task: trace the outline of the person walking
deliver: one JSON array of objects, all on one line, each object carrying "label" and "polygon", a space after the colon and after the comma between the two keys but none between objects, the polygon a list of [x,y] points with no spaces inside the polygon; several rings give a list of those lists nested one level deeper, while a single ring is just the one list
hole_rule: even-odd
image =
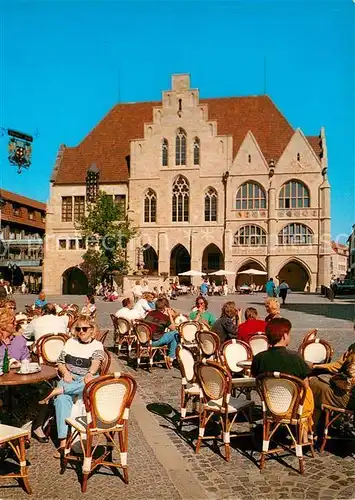
[{"label": "person walking", "polygon": [[282,280],[281,284],[279,286],[279,296],[282,300],[282,304],[285,304],[286,299],[289,288],[289,285],[284,281],[286,280]]},{"label": "person walking", "polygon": [[276,289],[275,284],[273,280],[273,278],[271,278],[270,277],[265,286],[265,290],[268,297],[275,297],[276,295]]}]

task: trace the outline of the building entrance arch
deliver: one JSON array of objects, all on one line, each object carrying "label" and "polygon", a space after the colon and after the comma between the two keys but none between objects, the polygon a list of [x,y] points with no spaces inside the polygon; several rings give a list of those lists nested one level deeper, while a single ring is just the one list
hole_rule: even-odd
[{"label": "building entrance arch", "polygon": [[220,249],[215,244],[211,243],[204,250],[202,258],[202,272],[207,273],[211,273],[219,270],[224,268],[224,258],[222,253]]},{"label": "building entrance arch", "polygon": [[237,271],[235,285],[236,287],[241,286],[246,283],[248,284],[253,283],[258,286],[262,285],[263,287],[266,283],[267,279],[267,275],[261,275],[251,276],[247,274],[237,274],[250,269],[254,269],[262,271],[265,271],[264,267],[257,261],[251,259],[242,264]]},{"label": "building entrance arch", "polygon": [[86,275],[82,270],[77,267],[71,267],[64,272],[62,276],[62,294],[80,295],[84,295],[88,293],[88,279]]},{"label": "building entrance arch", "polygon": [[191,269],[191,258],[189,253],[186,248],[182,244],[178,244],[172,249],[170,259],[170,276],[176,276],[180,273],[187,271]]},{"label": "building entrance arch", "polygon": [[149,270],[149,274],[157,274],[158,272],[158,256],[155,250],[152,246],[148,245],[144,245],[143,248],[143,257],[145,268],[145,270]]},{"label": "building entrance arch", "polygon": [[296,260],[291,260],[282,267],[278,274],[277,278],[278,277],[280,284],[284,279],[292,291],[308,291],[311,285],[311,280],[310,275],[306,267],[303,263]]}]

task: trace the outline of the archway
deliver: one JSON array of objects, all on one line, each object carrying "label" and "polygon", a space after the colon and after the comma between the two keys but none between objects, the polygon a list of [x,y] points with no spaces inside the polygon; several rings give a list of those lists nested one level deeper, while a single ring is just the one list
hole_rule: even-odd
[{"label": "archway", "polygon": [[261,285],[264,286],[267,280],[267,275],[253,276],[252,277],[246,274],[237,274],[243,271],[250,269],[254,269],[262,271],[266,271],[265,270],[262,265],[258,262],[254,260],[249,260],[242,265],[237,271],[235,283],[235,287],[241,286],[246,283],[249,284],[252,282],[257,286]]},{"label": "archway", "polygon": [[149,271],[149,274],[157,274],[158,272],[158,256],[155,250],[152,246],[146,245],[143,248],[143,257],[144,261],[145,269]]},{"label": "archway", "polygon": [[83,295],[88,293],[88,281],[87,277],[84,272],[80,269],[76,267],[71,267],[64,272],[62,276],[63,280],[62,291],[63,294]]},{"label": "archway", "polygon": [[224,268],[224,260],[223,255],[220,249],[214,244],[209,244],[205,249],[203,253],[202,260],[202,272],[207,273],[211,273],[219,270]]},{"label": "archway", "polygon": [[291,260],[282,267],[278,274],[279,281],[285,280],[289,286],[292,291],[307,291],[307,289],[310,285],[310,277],[308,272],[305,266],[300,262],[293,260]]},{"label": "archway", "polygon": [[179,244],[172,249],[170,259],[170,276],[176,276],[180,273],[190,270],[191,266],[191,260],[190,255],[186,248],[183,245]]},{"label": "archway", "polygon": [[0,267],[0,278],[1,278],[5,281],[10,283],[13,287],[17,287],[21,285],[24,280],[24,276],[22,271],[20,267],[16,266],[15,268],[11,268],[3,266],[4,267]]}]

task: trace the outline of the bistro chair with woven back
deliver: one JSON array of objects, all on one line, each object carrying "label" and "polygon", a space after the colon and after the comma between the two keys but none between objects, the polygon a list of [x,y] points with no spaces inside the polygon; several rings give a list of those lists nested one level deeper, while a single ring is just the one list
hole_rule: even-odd
[{"label": "bistro chair with woven back", "polygon": [[268,341],[267,336],[263,333],[259,332],[249,338],[249,343],[253,356],[255,356],[259,353],[268,350]]},{"label": "bistro chair with woven back", "polygon": [[253,355],[250,346],[246,343],[242,341],[234,339],[232,339],[225,342],[222,347],[222,357],[223,363],[232,376],[232,395],[238,397],[243,393],[249,401],[251,398],[251,390],[255,388],[255,378],[250,376],[250,368],[242,366],[242,363],[247,361],[251,363]]},{"label": "bistro chair with woven back", "polygon": [[[315,456],[314,451],[312,425],[312,414],[305,416],[303,414],[307,390],[307,384],[301,379],[291,375],[278,372],[267,372],[256,377],[256,383],[258,392],[262,401],[263,415],[263,440],[260,464],[260,469],[264,468],[266,456],[272,454],[277,454],[286,450],[295,450],[299,463],[300,474],[304,474],[304,466],[303,447],[309,446],[313,457]],[[281,427],[286,428],[292,441],[291,446],[284,443],[275,448],[270,448],[270,443],[273,437],[275,442],[275,433]]]},{"label": "bistro chair with woven back", "polygon": [[299,349],[299,353],[306,362],[314,364],[318,364],[329,363],[331,360],[334,352],[330,344],[326,341],[317,337],[312,340],[310,340],[300,345]]},{"label": "bistro chair with woven back", "polygon": [[198,358],[199,351],[198,347],[196,343],[196,334],[200,329],[200,324],[196,321],[186,321],[179,325],[178,329],[180,336],[181,344],[185,347],[191,350],[193,354],[197,355]]},{"label": "bistro chair with woven back", "polygon": [[45,364],[51,366],[57,366],[57,360],[62,349],[64,345],[69,338],[67,334],[63,333],[57,334],[53,334],[49,333],[39,338],[34,345],[33,349],[38,357],[40,364]]},{"label": "bistro chair with woven back", "polygon": [[[65,449],[61,459],[61,474],[65,472],[68,462],[80,463],[82,468],[82,481],[81,488],[82,492],[86,492],[89,475],[98,467],[119,468],[123,470],[124,483],[128,484],[128,427],[129,411],[136,392],[137,385],[135,379],[129,374],[116,372],[91,380],[84,388],[83,396],[86,412],[86,416],[74,419],[70,418],[66,420],[68,427]],[[83,458],[71,452],[74,440],[79,437]]]},{"label": "bistro chair with woven back", "polygon": [[[182,378],[181,379],[181,399],[180,422],[180,429],[181,429],[183,422],[187,420],[199,418],[200,408],[200,399],[201,391],[199,385],[197,384],[194,369],[194,365],[195,361],[193,355],[190,350],[180,345],[176,349],[176,354],[179,365]],[[187,416],[187,406],[190,401],[192,401],[192,414]]]},{"label": "bistro chair with woven back", "polygon": [[[25,429],[2,424],[0,424],[0,453],[5,452],[5,447],[11,449],[14,457],[11,457],[11,464],[16,461],[16,467],[18,470],[14,472],[0,473],[0,481],[11,479],[18,479],[21,481],[25,491],[29,494],[33,493],[28,478],[28,469],[26,457],[26,449],[25,442],[29,440],[30,436],[30,431]],[[4,459],[1,464],[4,465],[7,459]]]},{"label": "bistro chair with woven back", "polygon": [[123,318],[117,318],[114,314],[110,314],[111,319],[113,324],[114,332],[114,345],[117,349],[119,354],[120,350],[121,352],[122,347],[126,345],[128,356],[130,355],[132,348],[136,343],[136,336],[129,321]]},{"label": "bistro chair with woven back", "polygon": [[208,359],[220,362],[220,340],[219,336],[215,333],[210,331],[202,330],[197,331],[195,336],[197,345],[200,351],[200,354],[202,358]]},{"label": "bistro chair with woven back", "polygon": [[[226,368],[216,362],[203,360],[202,362],[197,362],[194,367],[197,383],[201,389],[202,399],[199,427],[199,434],[195,452],[199,452],[202,440],[215,440],[221,438],[218,436],[205,436],[206,427],[211,418],[218,419],[221,429],[222,438],[225,449],[225,460],[230,461],[230,438],[239,437],[253,434],[252,411],[254,403],[251,401],[234,400],[232,405],[230,401],[232,386],[232,379],[230,374]],[[232,432],[232,428],[236,423],[236,419],[239,414],[243,414],[249,424],[249,430],[246,432]]]},{"label": "bistro chair with woven back", "polygon": [[[148,364],[149,371],[151,371],[154,364],[161,364],[163,361],[168,369],[169,367],[167,352],[167,346],[156,346],[156,347],[152,345],[152,333],[150,327],[146,323],[142,322],[136,322],[133,327],[137,340],[137,349],[136,354],[137,364],[137,368],[141,367],[142,362],[142,358],[145,359],[145,364]],[[163,360],[159,359],[159,356],[162,356]]]}]

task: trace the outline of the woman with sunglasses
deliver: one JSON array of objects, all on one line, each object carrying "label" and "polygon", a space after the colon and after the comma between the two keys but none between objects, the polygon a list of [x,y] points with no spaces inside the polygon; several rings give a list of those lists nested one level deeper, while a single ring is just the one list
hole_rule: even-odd
[{"label": "woman with sunglasses", "polygon": [[192,312],[190,313],[189,318],[191,320],[205,323],[210,329],[216,321],[216,317],[212,313],[208,311],[208,302],[206,298],[202,296],[196,297],[196,306]]},{"label": "woman with sunglasses", "polygon": [[58,436],[60,443],[59,449],[64,448],[67,432],[67,427],[65,420],[70,417],[73,404],[73,398],[78,396],[81,397],[83,392],[84,386],[97,375],[101,363],[104,358],[104,351],[102,343],[95,339],[95,334],[96,330],[95,323],[86,317],[81,315],[76,321],[71,329],[75,336],[69,339],[65,344],[58,358],[58,370],[62,378],[57,387],[43,400],[39,403],[47,404],[51,398],[56,397],[54,402],[56,417]]}]

